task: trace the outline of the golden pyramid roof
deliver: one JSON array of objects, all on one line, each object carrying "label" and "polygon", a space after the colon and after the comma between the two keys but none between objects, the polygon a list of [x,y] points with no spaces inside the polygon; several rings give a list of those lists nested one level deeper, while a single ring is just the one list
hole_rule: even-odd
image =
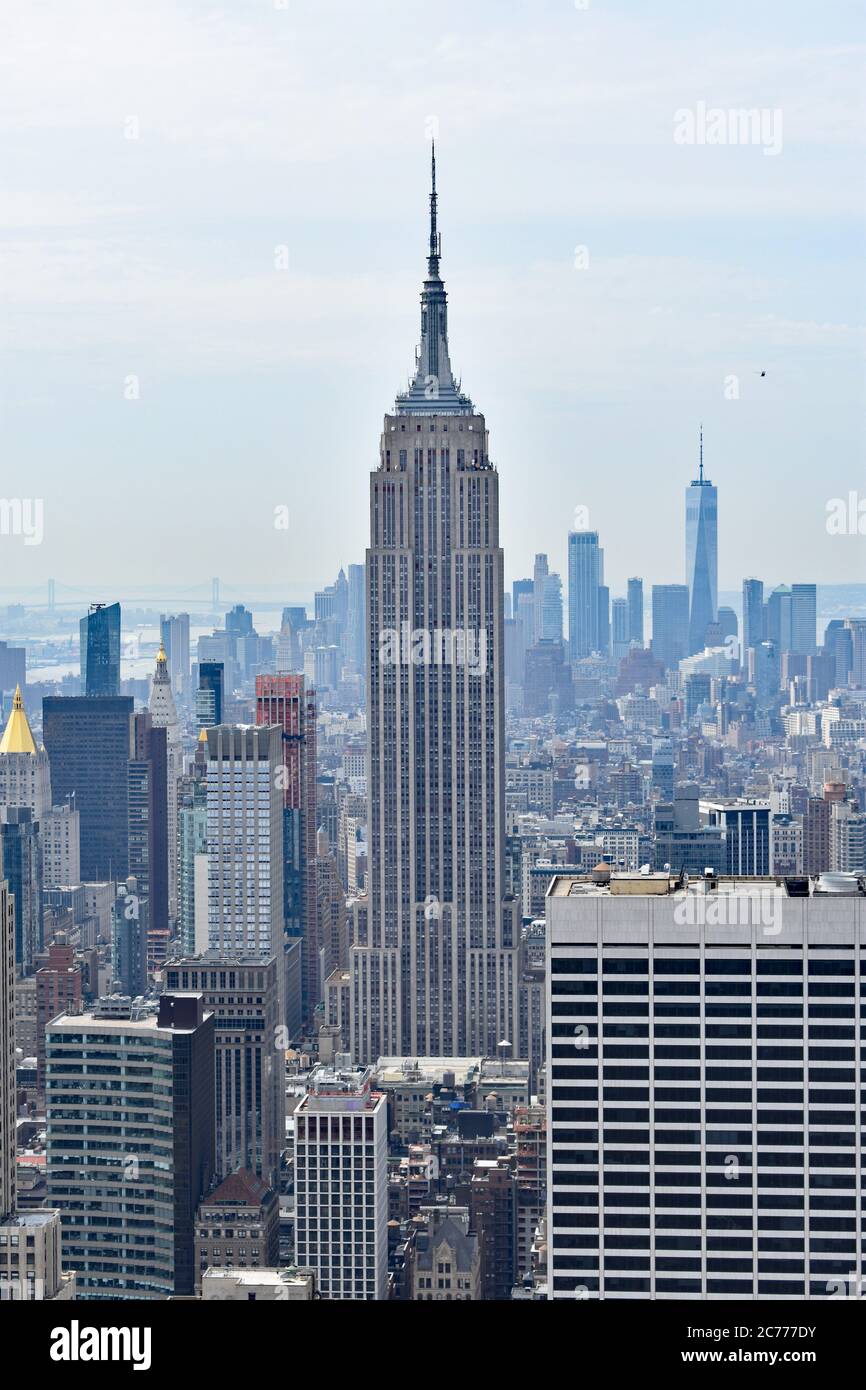
[{"label": "golden pyramid roof", "polygon": [[17,684],[14,696],[12,710],[0,743],[0,754],[21,753],[37,755],[37,748],[24,709],[20,686]]}]

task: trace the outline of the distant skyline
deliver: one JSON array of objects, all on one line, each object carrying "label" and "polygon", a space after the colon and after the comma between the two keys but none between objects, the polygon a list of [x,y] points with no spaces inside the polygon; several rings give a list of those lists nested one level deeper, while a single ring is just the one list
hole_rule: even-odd
[{"label": "distant skyline", "polygon": [[[863,294],[863,20],[855,3],[730,4],[715,16],[676,0],[657,6],[545,0],[517,11],[488,0],[430,8],[417,2],[214,4],[205,13],[164,1],[106,9],[94,0],[53,1],[4,16],[2,271],[0,398],[7,480],[45,506],[42,544],[0,533],[1,601],[36,601],[49,576],[104,601],[174,581],[184,590],[211,581],[280,588],[295,602],[365,555],[368,483],[383,417],[411,372],[425,244],[429,135],[437,135],[443,273],[448,286],[452,361],[491,431],[491,455],[499,470],[506,580],[529,574],[538,550],[565,576],[567,535],[578,507],[600,533],[611,594],[623,594],[629,574],[653,583],[684,583],[683,489],[696,470],[701,421],[707,470],[719,492],[719,590],[737,591],[743,577],[845,585],[866,576],[866,536],[827,534],[827,503],[866,490]],[[676,143],[676,113],[706,107],[781,112],[779,149]]]}]

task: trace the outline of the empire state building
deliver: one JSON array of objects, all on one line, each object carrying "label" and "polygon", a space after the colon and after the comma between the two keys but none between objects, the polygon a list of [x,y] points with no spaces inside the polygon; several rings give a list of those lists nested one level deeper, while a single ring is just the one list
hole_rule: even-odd
[{"label": "empire state building", "polygon": [[449,353],[446,291],[441,276],[434,149],[427,268],[421,296],[421,332],[414,376],[384,420],[378,467],[370,479],[370,545],[366,555],[367,612],[369,893],[354,904],[350,966],[342,1012],[354,1057],[368,1062],[380,1055],[495,1055],[497,1046],[507,1041],[517,1055],[519,914],[517,904],[503,893],[504,816],[503,556],[499,541],[498,473],[489,459],[487,425],[452,373]]}]

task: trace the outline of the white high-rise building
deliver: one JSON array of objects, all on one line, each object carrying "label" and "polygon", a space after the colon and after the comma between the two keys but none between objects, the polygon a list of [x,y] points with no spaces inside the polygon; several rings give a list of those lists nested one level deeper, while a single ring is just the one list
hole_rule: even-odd
[{"label": "white high-rise building", "polygon": [[866,873],[866,814],[848,801],[832,803],[830,810],[830,870],[846,873]]},{"label": "white high-rise building", "polygon": [[46,811],[40,820],[43,854],[43,883],[45,888],[78,884],[81,880],[80,859],[80,814],[73,804],[65,803]]},{"label": "white high-rise building", "polygon": [[453,375],[449,359],[446,291],[440,275],[434,159],[427,276],[422,291],[421,341],[414,378],[384,420],[379,466],[370,479],[370,545],[367,554],[369,889],[355,910],[351,964],[354,994],[351,1046],[354,1058],[367,1061],[381,1054],[434,1055],[494,1054],[498,1042],[518,1036],[518,914],[504,887],[504,749],[503,558],[499,540],[498,473],[490,459],[486,424]]},{"label": "white high-rise building", "polygon": [[599,869],[589,880],[562,873],[553,879],[547,893],[548,1184],[547,1201],[549,1296],[554,1299],[822,1299],[861,1293],[864,1269],[859,1216],[863,1203],[859,1110],[860,1075],[858,1005],[866,929],[866,893],[855,875],[735,879],[708,873],[682,886],[667,873],[610,875]]},{"label": "white high-rise building", "polygon": [[156,669],[152,682],[149,706],[154,728],[166,728],[167,835],[168,840],[169,915],[172,922],[177,921],[178,911],[178,789],[183,770],[183,757],[180,726],[178,721],[165,648],[161,645],[157,656]]},{"label": "white high-rise building", "polygon": [[386,1300],[388,1269],[387,1226],[387,1097],[373,1089],[371,1068],[351,1068],[348,1058],[337,1056],[335,1067],[317,1066],[310,1075],[307,1092],[295,1110],[296,1264],[315,1271],[317,1287],[323,1298],[339,1300]]},{"label": "white high-rise building", "polygon": [[279,727],[218,725],[208,729],[207,798],[208,926],[209,948],[224,954],[255,952],[267,957],[274,954],[282,961],[283,945],[283,846],[282,735]]},{"label": "white high-rise building", "polygon": [[160,622],[161,644],[162,651],[167,655],[169,680],[173,689],[184,702],[188,704],[190,693],[190,616],[187,612],[174,615],[161,615]]}]

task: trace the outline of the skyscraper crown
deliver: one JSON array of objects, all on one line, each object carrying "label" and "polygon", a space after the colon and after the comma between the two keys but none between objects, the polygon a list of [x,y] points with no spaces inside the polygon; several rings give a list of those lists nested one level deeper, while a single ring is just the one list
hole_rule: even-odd
[{"label": "skyscraper crown", "polygon": [[37,749],[24,708],[20,685],[16,685],[12,710],[0,743],[0,754],[21,753],[36,755]]},{"label": "skyscraper crown", "polygon": [[438,205],[434,141],[431,157],[430,227],[426,275],[421,294],[421,339],[416,358],[416,369],[407,391],[398,395],[395,404],[396,414],[471,414],[475,411],[472,401],[460,391],[460,382],[454,378],[450,362],[447,332],[447,295],[440,275],[441,239],[437,226]]}]

